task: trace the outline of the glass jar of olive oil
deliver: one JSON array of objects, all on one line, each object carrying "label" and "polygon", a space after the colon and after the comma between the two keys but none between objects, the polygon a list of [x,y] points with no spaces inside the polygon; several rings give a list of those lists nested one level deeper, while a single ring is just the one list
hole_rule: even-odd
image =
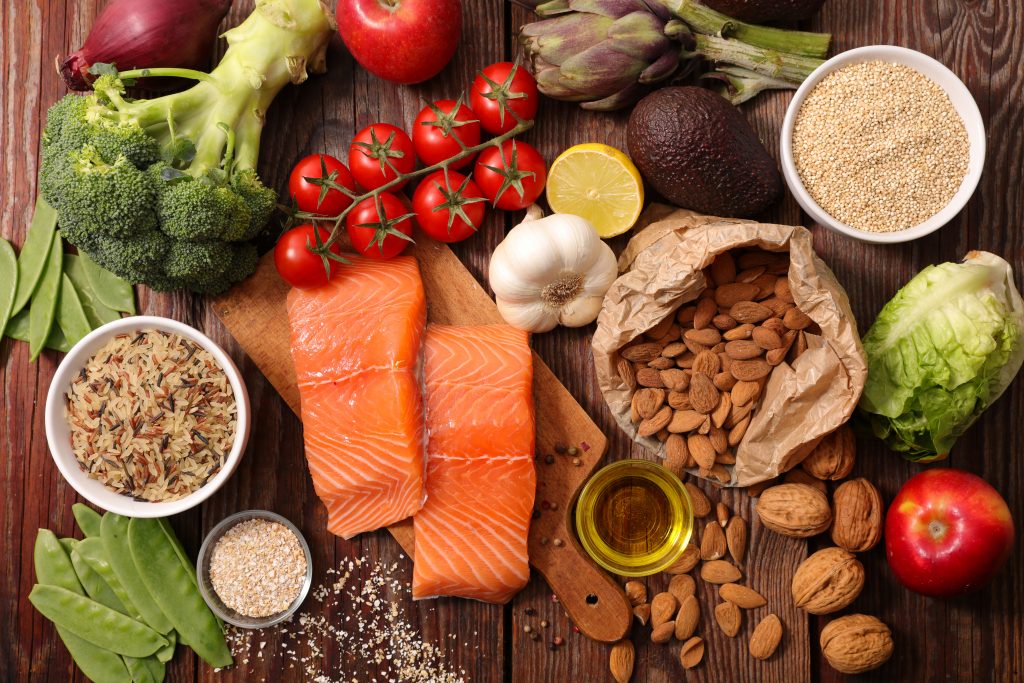
[{"label": "glass jar of olive oil", "polygon": [[631,459],[616,462],[603,468],[593,475],[580,493],[575,510],[577,534],[584,549],[599,565],[613,573],[625,576],[646,576],[661,572],[677,560],[689,543],[693,529],[692,501],[678,477],[662,466],[653,462]]}]

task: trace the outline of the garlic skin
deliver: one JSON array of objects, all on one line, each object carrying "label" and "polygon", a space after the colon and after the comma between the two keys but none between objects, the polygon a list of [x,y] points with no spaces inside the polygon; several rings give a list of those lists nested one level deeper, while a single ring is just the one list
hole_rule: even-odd
[{"label": "garlic skin", "polygon": [[555,214],[544,217],[537,205],[528,208],[524,221],[512,229],[491,255],[489,270],[489,283],[494,292],[499,312],[509,325],[532,332],[547,332],[559,324],[569,327],[580,327],[595,320],[602,306],[603,297],[618,274],[616,257],[610,247],[602,241],[588,221],[575,215]]}]

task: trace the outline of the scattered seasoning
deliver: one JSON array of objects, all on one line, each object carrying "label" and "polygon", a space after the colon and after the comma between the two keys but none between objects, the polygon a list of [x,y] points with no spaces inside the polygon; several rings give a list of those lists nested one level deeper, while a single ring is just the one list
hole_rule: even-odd
[{"label": "scattered seasoning", "polygon": [[288,609],[300,594],[307,570],[306,558],[296,535],[288,528],[278,522],[262,519],[251,519],[234,524],[216,543],[211,554],[210,577],[214,590],[227,607],[245,616],[256,618],[268,617]]},{"label": "scattered seasoning", "polygon": [[564,640],[561,636],[557,636],[553,638],[552,643],[556,646],[560,646],[564,644]]},{"label": "scattered seasoning", "polygon": [[532,515],[533,520],[534,519],[539,519],[541,516],[541,510],[538,508],[534,508]]},{"label": "scattered seasoning", "polygon": [[560,442],[555,444],[554,449],[558,454],[562,455],[566,454],[568,450],[567,446],[563,443]]},{"label": "scattered seasoning", "polygon": [[83,471],[117,493],[152,502],[174,501],[191,494],[221,470],[235,438],[237,411],[236,402],[226,374],[210,353],[179,335],[156,330],[144,330],[137,333],[117,335],[95,353],[75,379],[66,395],[65,414],[69,426],[73,452]]},{"label": "scattered seasoning", "polygon": [[568,455],[572,456],[576,456],[579,454],[579,450],[577,447],[573,446],[569,447],[567,451]]},{"label": "scattered seasoning", "polygon": [[551,602],[555,603],[559,603],[560,601],[557,595],[553,593],[551,595]]},{"label": "scattered seasoning", "polygon": [[575,458],[572,460],[572,464],[577,467],[581,465],[581,461],[579,458]]},{"label": "scattered seasoning", "polygon": [[792,151],[796,168],[809,194],[830,216],[853,227],[873,232],[899,231],[918,225],[939,212],[956,194],[968,170],[969,143],[965,125],[942,88],[918,71],[903,65],[876,61],[846,66],[829,74],[811,91],[798,111],[793,131]]},{"label": "scattered seasoning", "polygon": [[558,503],[556,502],[550,502],[549,505],[549,509],[552,510],[557,510],[558,508]]},{"label": "scattered seasoning", "polygon": [[546,620],[541,620],[540,625],[543,628],[548,628],[549,626],[549,622]]},{"label": "scattered seasoning", "polygon": [[554,463],[555,459],[553,455],[549,454],[545,456],[544,460],[546,464],[550,465]]},{"label": "scattered seasoning", "polygon": [[588,443],[584,441],[585,442],[581,442],[580,447],[583,452],[585,452],[589,451],[591,447]]},{"label": "scattered seasoning", "polygon": [[557,538],[553,540],[553,545],[557,547],[561,547],[564,545],[564,541],[561,540],[563,539]]},{"label": "scattered seasoning", "polygon": [[540,541],[541,545],[545,546],[549,543],[549,539],[546,537],[542,537]]},{"label": "scattered seasoning", "polygon": [[541,508],[542,510],[546,510],[551,509],[551,503],[548,502],[550,501],[545,500],[541,502]]},{"label": "scattered seasoning", "polygon": [[525,631],[524,632],[528,633],[532,632],[533,628],[529,625],[524,625],[523,630]]},{"label": "scattered seasoning", "polygon": [[524,613],[528,616],[532,616],[536,615],[536,611],[535,608],[529,607],[524,610]]},{"label": "scattered seasoning", "polygon": [[536,632],[532,632],[530,635],[531,640],[535,641],[539,641],[540,637],[540,635]]}]

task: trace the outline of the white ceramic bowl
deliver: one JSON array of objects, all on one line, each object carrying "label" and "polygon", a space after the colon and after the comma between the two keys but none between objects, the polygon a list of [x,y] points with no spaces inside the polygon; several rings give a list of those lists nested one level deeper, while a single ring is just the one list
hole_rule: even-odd
[{"label": "white ceramic bowl", "polygon": [[[878,45],[858,48],[844,52],[830,59],[813,71],[796,92],[787,110],[781,133],[781,153],[783,174],[790,190],[800,205],[814,221],[834,231],[863,241],[881,243],[896,243],[910,241],[931,233],[950,222],[966,204],[974,192],[980,179],[984,165],[986,146],[984,123],[978,107],[968,89],[955,74],[939,62],[917,51],[895,46]],[[792,135],[797,113],[811,90],[828,74],[849,64],[881,60],[908,66],[923,74],[945,90],[953,106],[964,122],[969,142],[969,157],[968,170],[958,191],[944,208],[923,223],[904,230],[886,233],[869,232],[842,223],[825,212],[812,198],[804,186],[795,165],[792,152]]]},{"label": "white ceramic bowl", "polygon": [[[45,427],[50,452],[61,474],[76,491],[94,505],[118,514],[134,517],[155,518],[177,514],[200,504],[220,488],[234,472],[246,448],[251,423],[249,397],[241,374],[229,356],[207,336],[187,325],[167,318],[151,316],[133,316],[110,322],[88,334],[71,349],[58,367],[48,391],[45,409]],[[236,401],[237,418],[234,442],[221,470],[203,486],[186,497],[171,502],[155,502],[139,501],[111,490],[95,479],[89,477],[80,467],[71,447],[69,426],[65,416],[65,396],[70,384],[94,353],[116,335],[145,329],[157,329],[182,336],[198,344],[211,354],[226,374]]]}]

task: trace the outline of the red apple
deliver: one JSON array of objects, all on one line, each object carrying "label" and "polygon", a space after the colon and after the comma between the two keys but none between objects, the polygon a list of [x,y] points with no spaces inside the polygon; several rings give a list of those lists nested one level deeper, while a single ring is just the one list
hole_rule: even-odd
[{"label": "red apple", "polygon": [[453,56],[460,38],[462,21],[460,0],[338,0],[337,17],[340,35],[356,61],[376,76],[397,83],[417,83],[428,79],[440,72]]},{"label": "red apple", "polygon": [[913,591],[929,596],[946,597],[968,592],[988,582],[1008,558],[1014,541],[1014,524],[1006,502],[995,489],[980,477],[964,471],[947,468],[937,468],[921,472],[906,482],[892,502],[887,514],[885,532],[888,563],[899,581]]}]

